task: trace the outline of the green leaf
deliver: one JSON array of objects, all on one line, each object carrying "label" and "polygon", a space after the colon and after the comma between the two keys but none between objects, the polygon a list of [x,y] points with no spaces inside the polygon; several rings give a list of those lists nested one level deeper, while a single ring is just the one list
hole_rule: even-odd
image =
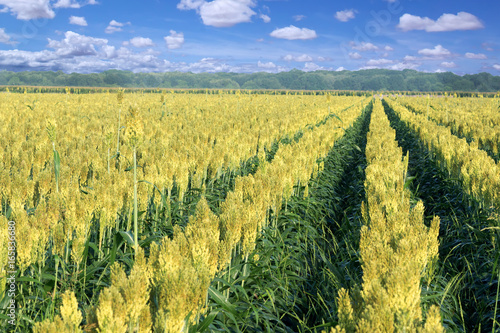
[{"label": "green leaf", "polygon": [[16,282],[31,282],[39,284],[44,284],[38,280],[35,279],[30,277],[24,276],[22,277],[16,278]]},{"label": "green leaf", "polygon": [[55,176],[57,180],[59,179],[60,171],[60,156],[57,150],[54,149],[54,168]]},{"label": "green leaf", "polygon": [[339,120],[342,124],[343,122],[340,117],[333,113],[332,112],[332,116]]},{"label": "green leaf", "polygon": [[126,231],[119,231],[119,233],[123,238],[130,246],[134,246],[134,236],[132,232],[130,231],[124,232]]},{"label": "green leaf", "polygon": [[219,313],[219,311],[214,311],[209,314],[204,319],[199,325],[197,328],[198,333],[199,332],[203,332],[208,329],[209,326],[214,320]]},{"label": "green leaf", "polygon": [[236,308],[237,307],[227,301],[224,295],[222,295],[219,291],[215,289],[211,286],[208,290],[208,293],[211,298],[226,311],[234,315],[237,315]]}]

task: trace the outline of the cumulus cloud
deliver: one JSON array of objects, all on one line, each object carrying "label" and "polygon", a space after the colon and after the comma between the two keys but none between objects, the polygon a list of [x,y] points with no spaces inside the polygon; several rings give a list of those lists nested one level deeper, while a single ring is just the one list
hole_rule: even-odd
[{"label": "cumulus cloud", "polygon": [[0,28],[0,43],[9,44],[15,44],[15,42],[11,41],[11,37],[6,33],[4,28]]},{"label": "cumulus cloud", "polygon": [[259,68],[268,69],[273,69],[277,68],[277,65],[272,62],[262,63],[264,62],[258,61],[257,67]]},{"label": "cumulus cloud", "polygon": [[443,57],[450,56],[451,54],[451,52],[443,47],[442,45],[438,45],[431,49],[427,49],[429,48],[419,50],[418,53],[424,56],[433,57]]},{"label": "cumulus cloud", "polygon": [[165,41],[167,45],[168,49],[176,49],[181,48],[184,43],[184,34],[181,32],[177,33],[176,31],[172,30],[170,30],[170,35],[165,37],[164,38]]},{"label": "cumulus cloud", "polygon": [[347,70],[343,67],[342,66],[338,67],[335,71],[338,71],[336,72],[341,71]]},{"label": "cumulus cloud", "polygon": [[449,68],[454,68],[458,66],[453,62],[443,62],[439,65],[442,67]]},{"label": "cumulus cloud", "polygon": [[264,14],[260,14],[259,16],[263,21],[264,23],[268,23],[272,20],[271,19],[269,16]]},{"label": "cumulus cloud", "polygon": [[493,68],[500,71],[500,64],[495,64],[494,63]]},{"label": "cumulus cloud", "polygon": [[349,54],[349,58],[352,59],[361,59],[362,57],[359,53],[355,52],[350,52]]},{"label": "cumulus cloud", "polygon": [[105,33],[111,34],[115,32],[118,32],[123,30],[122,28],[126,25],[130,25],[130,22],[124,23],[119,22],[115,20],[111,20],[107,28],[105,29]]},{"label": "cumulus cloud", "polygon": [[50,0],[0,0],[0,4],[6,7],[17,19],[24,20],[28,20],[46,18],[51,19],[55,17],[55,13],[52,9],[50,5]]},{"label": "cumulus cloud", "polygon": [[484,26],[476,16],[466,12],[460,12],[456,15],[452,14],[444,14],[435,21],[427,17],[422,17],[413,15],[406,13],[400,17],[400,21],[398,25],[398,28],[404,31],[417,30],[424,30],[428,32],[439,32],[461,30],[474,30],[484,28]]},{"label": "cumulus cloud", "polygon": [[47,50],[41,51],[39,52],[23,51],[15,49],[16,50],[0,50],[0,66],[9,70],[19,70],[42,69],[50,70],[51,69],[57,70],[61,68],[56,65],[57,56],[54,53]]},{"label": "cumulus cloud", "polygon": [[[215,0],[208,2],[204,0],[181,0],[176,7],[181,10],[196,10],[205,25],[220,27],[230,27],[240,23],[251,22],[251,17],[257,14],[250,8],[256,7],[256,2],[253,0]],[[263,18],[264,22],[267,18]],[[270,19],[266,14],[265,16]]]},{"label": "cumulus cloud", "polygon": [[313,61],[313,58],[310,56],[306,54],[303,54],[299,56],[294,56],[289,54],[285,56],[284,55],[283,60],[287,61],[304,62],[308,62]]},{"label": "cumulus cloud", "polygon": [[83,17],[71,16],[69,19],[69,23],[75,25],[84,26],[88,26],[88,25],[85,18]]},{"label": "cumulus cloud", "polygon": [[419,58],[414,56],[410,56],[408,55],[406,56],[405,56],[403,60],[408,61],[417,61],[421,59]]},{"label": "cumulus cloud", "polygon": [[68,30],[60,40],[48,39],[48,48],[42,51],[0,50],[0,68],[13,71],[29,71],[44,70],[85,73],[99,72],[111,69],[128,70],[135,72],[162,72],[175,71],[199,73],[204,72],[255,72],[259,71],[274,72],[280,72],[288,69],[269,62],[258,62],[242,64],[229,64],[224,59],[206,58],[191,63],[181,62],[171,62],[160,57],[161,53],[150,48],[146,49],[141,49],[121,47],[117,48],[109,44],[108,39],[96,38],[82,35]]},{"label": "cumulus cloud", "polygon": [[361,42],[360,44],[356,44],[356,43],[352,41],[350,44],[351,48],[362,52],[369,51],[375,51],[379,49],[377,46],[371,43],[367,42]]},{"label": "cumulus cloud", "polygon": [[368,66],[379,66],[391,64],[395,61],[387,59],[371,59],[365,64]]},{"label": "cumulus cloud", "polygon": [[357,11],[353,9],[348,9],[341,11],[337,11],[335,15],[334,16],[336,19],[342,22],[346,22],[350,20],[355,18],[355,13],[356,15]]},{"label": "cumulus cloud", "polygon": [[[54,71],[61,70],[68,73],[74,72],[85,73],[99,72],[111,69],[128,70],[135,72],[163,72],[174,71],[200,73],[205,72],[251,72],[264,71],[277,73],[288,69],[287,68],[263,62],[239,65],[228,64],[224,60],[212,58],[204,58],[198,61],[189,63],[185,62],[172,62],[160,58],[158,53],[149,49],[138,53],[123,47],[117,49],[107,44],[102,46],[97,54],[60,56],[56,54],[56,51],[48,50],[37,52],[14,50],[0,50],[0,66],[5,69],[14,71],[37,70],[50,70]],[[309,64],[306,68],[313,68]]]},{"label": "cumulus cloud", "polygon": [[126,45],[131,45],[138,48],[151,47],[155,45],[151,39],[149,38],[139,37],[135,37],[131,39],[130,40],[130,41],[123,43]]},{"label": "cumulus cloud", "polygon": [[401,70],[399,71],[406,69],[416,69],[421,65],[414,63],[402,62],[398,62],[393,65],[392,65],[387,68],[394,70]]},{"label": "cumulus cloud", "polygon": [[55,1],[47,0],[0,0],[0,5],[5,6],[0,11],[1,12],[9,12],[18,19],[23,20],[43,19],[44,18],[51,19],[55,17],[55,13],[53,8],[80,8],[86,5],[93,5],[97,4],[97,1],[91,0],[81,3],[75,0],[59,0]]},{"label": "cumulus cloud", "polygon": [[304,66],[303,71],[307,72],[311,71],[322,70],[326,69],[312,62],[306,62]]},{"label": "cumulus cloud", "polygon": [[254,0],[215,0],[213,1],[204,3],[200,8],[200,14],[204,24],[206,25],[218,27],[230,27],[240,23],[251,22],[251,17],[256,14],[251,8],[255,6]]},{"label": "cumulus cloud", "polygon": [[73,0],[59,0],[54,4],[54,8],[76,8],[76,9],[81,7],[81,5],[77,2]]},{"label": "cumulus cloud", "polygon": [[199,9],[200,6],[205,3],[205,0],[182,0],[177,4],[177,8],[181,10],[194,10]]},{"label": "cumulus cloud", "polygon": [[314,39],[318,37],[315,31],[310,29],[304,28],[299,28],[295,26],[291,25],[289,27],[281,28],[275,30],[269,35],[276,38],[291,40],[305,40]]},{"label": "cumulus cloud", "polygon": [[299,21],[303,20],[306,16],[304,15],[295,15],[294,14],[293,19],[298,22]]},{"label": "cumulus cloud", "polygon": [[117,53],[115,46],[105,45],[102,47],[102,52],[104,57],[107,58],[111,59],[112,58],[116,58],[118,55],[118,51]]},{"label": "cumulus cloud", "polygon": [[384,50],[390,52],[390,51],[394,51],[394,50],[390,45],[389,47],[388,45],[384,47]]},{"label": "cumulus cloud", "polygon": [[64,40],[59,41],[53,40],[49,38],[47,46],[55,50],[55,54],[60,57],[71,57],[80,56],[97,55],[96,47],[106,45],[109,41],[106,39],[96,38],[83,35],[70,31],[66,31]]},{"label": "cumulus cloud", "polygon": [[465,55],[466,58],[473,59],[487,59],[487,56],[484,54],[480,53],[476,54],[468,52]]}]

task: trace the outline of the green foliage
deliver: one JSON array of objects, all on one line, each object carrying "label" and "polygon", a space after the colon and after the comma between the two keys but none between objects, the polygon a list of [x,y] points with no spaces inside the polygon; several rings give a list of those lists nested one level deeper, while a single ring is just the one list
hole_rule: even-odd
[{"label": "green foliage", "polygon": [[[304,186],[297,185],[292,196],[276,216],[271,210],[268,215],[271,221],[258,238],[256,248],[247,259],[235,255],[230,267],[224,271],[213,281],[209,291],[208,310],[197,325],[191,327],[190,332],[216,331],[233,332],[319,332],[336,324],[336,297],[339,289],[353,287],[361,283],[361,269],[357,254],[359,244],[360,212],[361,202],[364,196],[364,172],[360,166],[364,164],[364,148],[370,111],[370,106],[352,127],[348,128],[344,137],[337,141],[324,161],[325,168],[316,178],[311,180],[309,196],[304,197]],[[299,134],[286,140],[300,140]]]},{"label": "green foliage", "polygon": [[423,201],[428,224],[432,215],[440,216],[439,259],[435,264],[433,276],[424,282],[422,290],[422,305],[424,309],[439,301],[444,328],[451,332],[494,332],[500,320],[500,314],[497,308],[499,293],[498,243],[500,231],[488,211],[472,198],[465,193],[456,179],[449,178],[448,173],[440,168],[427,147],[420,142],[417,135],[398,119],[394,111],[385,104],[392,127],[396,129],[396,137],[403,150],[411,155],[407,173],[415,177],[410,187],[415,197]]},{"label": "green foliage", "polygon": [[74,73],[66,74],[61,71],[55,72],[22,72],[0,71],[0,85],[7,85],[90,87],[134,87],[139,88],[226,89],[283,89],[306,90],[353,90],[376,91],[454,91],[477,92],[495,92],[500,90],[500,77],[487,73],[459,76],[450,72],[442,73],[425,73],[412,70],[397,71],[382,69],[377,69],[354,71],[323,71],[305,72],[295,69],[288,72],[282,72],[275,74],[261,72],[249,74],[243,73],[201,73],[197,74],[177,72],[157,73],[134,73],[129,71],[109,70],[101,73],[83,74]]}]

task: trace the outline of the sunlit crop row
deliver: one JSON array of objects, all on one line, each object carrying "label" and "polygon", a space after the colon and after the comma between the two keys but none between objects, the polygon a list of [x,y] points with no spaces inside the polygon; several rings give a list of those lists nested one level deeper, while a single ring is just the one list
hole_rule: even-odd
[{"label": "sunlit crop row", "polygon": [[[331,112],[338,112],[362,100],[358,97],[336,97],[331,99],[321,96],[218,95],[134,94],[103,94],[83,95],[61,94],[23,94],[1,93],[0,98],[0,110],[3,124],[0,128],[0,180],[3,198],[13,210],[12,216],[17,222],[17,239],[23,245],[18,252],[18,263],[22,271],[31,263],[41,261],[49,239],[53,240],[55,253],[67,258],[69,254],[76,263],[80,261],[92,219],[98,219],[101,239],[111,227],[130,231],[130,225],[117,226],[117,212],[121,209],[129,210],[132,196],[132,172],[128,172],[132,162],[131,136],[136,138],[138,149],[138,178],[146,181],[169,193],[174,183],[178,186],[180,199],[191,181],[191,187],[201,187],[202,179],[219,176],[226,168],[236,168],[239,164],[257,153],[264,154],[264,147],[270,148],[273,141],[323,119]],[[139,187],[139,209],[144,209],[153,187],[143,182]],[[60,158],[58,178],[55,172],[55,152]],[[71,253],[64,246],[73,238]]]},{"label": "sunlit crop row", "polygon": [[435,154],[436,160],[442,167],[448,171],[451,177],[459,179],[466,193],[467,193],[488,208],[494,208],[498,212],[500,209],[500,168],[490,156],[483,150],[479,149],[477,142],[472,141],[469,145],[465,139],[460,139],[456,136],[452,134],[449,128],[441,126],[430,120],[424,115],[411,112],[406,108],[393,100],[389,100],[390,105],[403,122],[405,122],[412,130],[416,132],[428,149]]},{"label": "sunlit crop row", "polygon": [[461,137],[466,137],[477,142],[479,147],[487,150],[499,158],[500,138],[500,99],[496,98],[452,98],[448,97],[440,98],[428,98],[424,97],[416,98],[407,98],[398,98],[398,102],[409,107],[413,110],[428,117],[438,123],[450,127],[453,133]]},{"label": "sunlit crop row", "polygon": [[374,104],[367,140],[366,153],[367,162],[365,187],[367,203],[362,209],[365,225],[361,228],[360,253],[363,271],[362,291],[353,290],[350,293],[343,288],[339,293],[339,326],[331,332],[443,332],[438,307],[432,307],[428,314],[424,325],[421,306],[421,288],[420,281],[431,261],[435,259],[438,253],[439,218],[435,216],[430,228],[425,227],[423,219],[424,207],[420,201],[413,208],[410,202],[410,191],[405,187],[409,156],[403,157],[402,150],[395,139],[395,132],[391,127],[378,98]]},{"label": "sunlit crop row", "polygon": [[[280,146],[272,162],[266,162],[262,159],[256,174],[237,178],[234,191],[229,193],[218,216],[211,211],[203,198],[198,204],[196,214],[191,217],[185,231],[175,227],[173,238],[164,238],[159,245],[152,244],[149,260],[144,259],[142,249],[138,251],[136,262],[128,278],[121,268],[115,265],[112,269],[112,286],[103,291],[88,325],[94,325],[103,331],[116,331],[134,330],[139,332],[148,331],[152,328],[156,331],[179,332],[188,326],[190,321],[196,319],[196,314],[203,311],[209,285],[216,272],[225,269],[235,255],[240,255],[246,258],[255,246],[255,240],[267,221],[266,217],[269,209],[278,214],[283,200],[291,196],[297,183],[307,187],[308,180],[322,170],[322,162],[318,162],[319,158],[326,155],[335,142],[360,115],[368,100],[357,99],[355,105],[339,102],[334,98],[330,103],[337,110],[336,117],[330,117],[323,125],[308,127],[299,141]],[[53,323],[46,321],[35,328],[40,332],[49,331],[59,325],[65,325],[66,319],[62,316]],[[71,297],[67,296],[68,308]]]}]

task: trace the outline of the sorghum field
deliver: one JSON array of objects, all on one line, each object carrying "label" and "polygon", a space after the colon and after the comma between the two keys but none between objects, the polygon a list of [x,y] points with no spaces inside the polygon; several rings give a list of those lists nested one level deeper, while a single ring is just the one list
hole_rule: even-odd
[{"label": "sorghum field", "polygon": [[93,91],[57,90],[46,92],[0,91],[0,239],[0,330],[8,332],[456,332],[500,332],[500,96],[470,97],[393,94],[382,97],[366,93],[260,91]]}]

